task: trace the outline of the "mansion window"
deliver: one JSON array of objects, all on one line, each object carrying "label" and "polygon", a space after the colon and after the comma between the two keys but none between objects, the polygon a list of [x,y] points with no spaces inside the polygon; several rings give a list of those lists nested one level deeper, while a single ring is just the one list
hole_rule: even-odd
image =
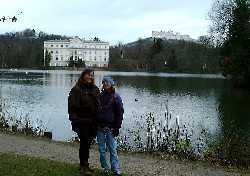
[{"label": "mansion window", "polygon": [[56,54],[58,54],[58,51],[56,51]]},{"label": "mansion window", "polygon": [[63,45],[60,46],[63,47]]},{"label": "mansion window", "polygon": [[58,57],[56,57],[56,60],[58,60]]},{"label": "mansion window", "polygon": [[53,45],[50,46],[53,47]]}]

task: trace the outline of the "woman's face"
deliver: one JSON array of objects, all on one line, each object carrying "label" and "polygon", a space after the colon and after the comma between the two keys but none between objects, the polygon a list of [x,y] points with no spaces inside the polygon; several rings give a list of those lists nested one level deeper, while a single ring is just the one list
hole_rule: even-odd
[{"label": "woman's face", "polygon": [[94,83],[94,72],[90,72],[89,74],[85,74],[83,77],[83,80],[88,83]]},{"label": "woman's face", "polygon": [[112,88],[110,87],[112,87],[110,83],[106,81],[103,81],[102,84],[103,84],[103,88],[104,90],[108,90]]}]

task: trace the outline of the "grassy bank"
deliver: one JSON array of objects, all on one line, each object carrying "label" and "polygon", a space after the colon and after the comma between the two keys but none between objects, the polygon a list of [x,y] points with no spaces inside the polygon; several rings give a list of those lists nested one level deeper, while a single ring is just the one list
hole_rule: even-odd
[{"label": "grassy bank", "polygon": [[[54,161],[48,160],[32,157],[7,153],[1,153],[0,156],[0,176],[53,176],[80,176],[79,170],[79,166],[75,164],[69,164],[57,161]],[[104,175],[102,171],[95,169],[95,175],[98,176]]]}]

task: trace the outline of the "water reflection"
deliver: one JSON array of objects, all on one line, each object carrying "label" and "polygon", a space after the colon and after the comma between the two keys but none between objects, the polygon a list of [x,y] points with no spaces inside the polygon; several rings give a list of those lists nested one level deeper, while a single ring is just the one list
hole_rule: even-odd
[{"label": "water reflection", "polygon": [[229,127],[233,125],[239,130],[233,131],[239,135],[239,136],[243,136],[247,134],[250,134],[250,113],[249,108],[250,96],[249,92],[244,91],[240,90],[227,90],[222,94],[219,100],[220,104],[219,108],[220,114],[220,119],[222,123],[223,131],[221,131],[225,134],[230,133],[230,130],[235,130],[231,128]]},{"label": "water reflection", "polygon": [[249,166],[250,158],[250,113],[249,108],[250,96],[249,92],[243,91],[242,90],[226,89],[221,95],[219,99],[220,104],[219,107],[219,114],[221,125],[221,133],[217,140],[217,144],[222,149],[218,151],[218,155],[224,160],[232,163],[239,164],[242,166]]},{"label": "water reflection", "polygon": [[[192,133],[193,141],[200,137],[202,129],[207,129],[209,136],[217,136],[220,132],[220,123],[218,117],[218,98],[221,93],[217,90],[227,84],[222,80],[212,80],[192,78],[177,78],[169,77],[171,78],[161,77],[134,77],[132,76],[128,77],[114,76],[115,79],[118,85],[118,91],[120,91],[125,105],[129,110],[125,111],[125,122],[124,128],[131,127],[136,119],[140,117],[141,114],[152,112],[155,114],[157,121],[161,121],[164,116],[166,102],[168,101],[170,111],[173,116],[173,121],[174,123],[177,116],[179,117],[180,125],[187,125],[189,130]],[[136,118],[132,119],[132,117]],[[144,119],[140,119],[140,121]]]},{"label": "water reflection", "polygon": [[[179,116],[180,124],[186,124],[193,133],[194,139],[199,137],[200,132],[203,128],[207,129],[210,136],[215,137],[225,133],[230,129],[230,120],[234,119],[243,133],[249,135],[249,113],[247,105],[250,99],[248,93],[243,93],[239,97],[237,93],[233,94],[230,93],[230,85],[225,79],[212,79],[181,77],[161,77],[153,76],[149,74],[145,76],[127,76],[123,73],[119,75],[118,73],[97,71],[95,74],[95,82],[97,86],[101,87],[101,81],[104,75],[112,74],[116,84],[116,89],[120,94],[124,102],[125,113],[124,116],[123,130],[135,128],[138,120],[145,121],[141,116],[146,113],[153,112],[157,118],[156,120],[160,121],[165,110],[167,99],[169,103],[169,109],[173,115],[173,118]],[[21,73],[9,72],[1,76],[1,88],[2,96],[9,102],[8,110],[16,116],[27,114],[33,119],[40,119],[44,122],[48,129],[53,132],[53,139],[58,140],[67,140],[73,136],[67,112],[67,98],[70,90],[79,78],[80,72],[69,72],[65,71],[55,72],[38,71],[38,72]]]},{"label": "water reflection", "polygon": [[181,78],[171,77],[167,78],[163,77],[137,77],[133,76],[127,77],[123,77],[115,76],[116,79],[119,87],[120,86],[126,85],[137,89],[146,89],[150,91],[152,93],[158,94],[162,93],[167,92],[171,94],[184,94],[182,95],[189,94],[193,94],[199,96],[208,95],[209,92],[216,92],[215,90],[220,88],[224,86],[228,86],[226,81],[225,80],[217,79],[212,79],[190,78]]}]

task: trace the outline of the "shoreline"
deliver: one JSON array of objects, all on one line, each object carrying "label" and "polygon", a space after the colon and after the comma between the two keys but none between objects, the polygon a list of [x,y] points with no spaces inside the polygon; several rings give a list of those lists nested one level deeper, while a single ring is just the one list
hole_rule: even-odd
[{"label": "shoreline", "polygon": [[[122,76],[144,76],[161,77],[165,77],[184,78],[196,78],[215,79],[227,79],[219,73],[214,74],[204,73],[177,73],[157,72],[151,72],[131,71],[124,71],[110,70],[94,69],[95,72],[98,73],[104,72],[113,76],[117,75]],[[23,73],[23,72],[27,74],[30,72],[33,73],[48,73],[67,74],[80,74],[81,72],[84,68],[83,68],[79,70],[58,69],[45,70],[39,69],[28,69],[22,68],[24,69],[0,69],[0,72],[17,73]]]}]

